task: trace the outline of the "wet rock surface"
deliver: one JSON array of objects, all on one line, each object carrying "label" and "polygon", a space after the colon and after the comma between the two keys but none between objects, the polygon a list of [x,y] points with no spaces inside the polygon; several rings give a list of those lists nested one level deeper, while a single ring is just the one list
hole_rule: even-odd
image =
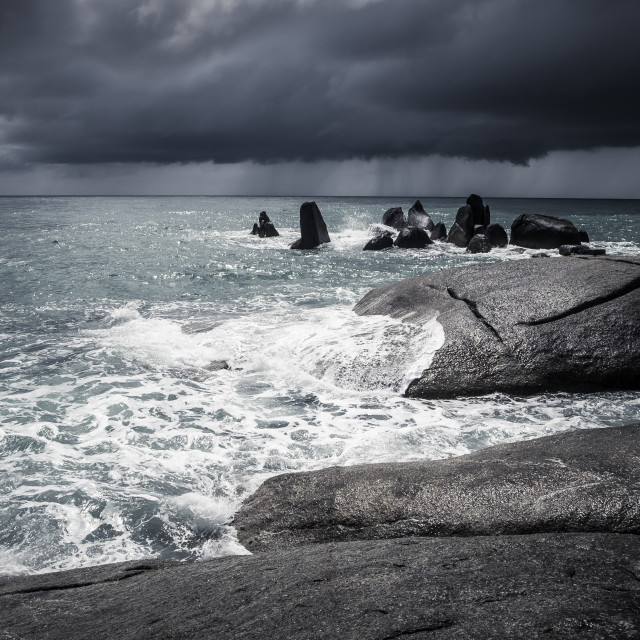
[{"label": "wet rock surface", "polygon": [[435,354],[430,366],[409,385],[405,395],[427,398],[440,398],[478,395],[500,391],[508,393],[529,394],[547,391],[593,391],[640,388],[640,259],[631,257],[574,257],[566,259],[527,260],[475,265],[429,274],[381,287],[370,292],[356,305],[355,312],[364,315],[386,315],[421,324],[437,317],[445,332],[445,343]]},{"label": "wet rock surface", "polygon": [[511,243],[522,247],[536,249],[547,249],[558,248],[562,245],[581,244],[581,234],[571,221],[554,217],[535,214],[524,214],[517,217],[513,222],[511,228]]},{"label": "wet rock surface", "polygon": [[296,241],[291,245],[290,249],[304,250],[313,249],[322,244],[331,242],[329,234],[325,222],[319,209],[315,202],[306,202],[301,205],[300,212],[300,216],[301,238]]},{"label": "wet rock surface", "polygon": [[640,543],[637,536],[602,534],[541,535],[435,539],[404,539],[315,545],[254,556],[229,557],[188,565],[135,562],[8,580],[0,587],[0,627],[3,638],[130,639],[136,638],[305,639],[386,640],[405,637],[426,638],[637,638],[640,627]]}]

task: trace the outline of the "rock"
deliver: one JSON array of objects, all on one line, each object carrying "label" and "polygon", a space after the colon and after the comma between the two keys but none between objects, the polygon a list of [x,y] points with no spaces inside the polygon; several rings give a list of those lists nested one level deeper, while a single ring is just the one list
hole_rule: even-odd
[{"label": "rock", "polygon": [[428,232],[425,229],[410,227],[401,230],[393,243],[397,247],[406,249],[413,248],[424,248],[433,243],[429,236]]},{"label": "rock", "polygon": [[266,211],[262,211],[259,215],[259,222],[261,223],[265,223],[270,222],[270,219],[267,214]]},{"label": "rock", "polygon": [[492,246],[488,240],[483,234],[473,236],[468,245],[466,251],[468,253],[486,253],[491,251]]},{"label": "rock", "polygon": [[430,216],[426,213],[420,201],[418,199],[410,209],[409,208],[407,219],[407,226],[420,228],[431,232],[434,228],[434,224]]},{"label": "rock", "polygon": [[590,242],[588,234],[586,230],[580,230],[578,231],[580,242],[583,243],[588,243]]},{"label": "rock", "polygon": [[252,230],[250,233],[252,235],[259,235],[259,227],[258,223],[254,223]]},{"label": "rock", "polygon": [[268,237],[276,237],[280,235],[264,210],[259,215],[259,223],[254,223],[252,231],[249,233],[252,235],[257,235],[261,238]]},{"label": "rock", "polygon": [[334,467],[303,473],[287,473],[270,478],[242,505],[234,520],[240,542],[253,552],[263,552],[294,545],[327,542],[397,538],[411,536],[484,536],[571,532],[640,533],[640,423],[620,427],[582,430],[489,448],[472,454],[441,460]]},{"label": "rock", "polygon": [[485,235],[490,244],[495,247],[502,247],[508,245],[508,237],[506,232],[504,228],[500,225],[496,223],[488,225],[485,230]]},{"label": "rock", "polygon": [[472,194],[467,198],[466,203],[470,206],[473,213],[473,224],[484,225],[485,212],[485,208],[483,202],[482,197],[476,194]]},{"label": "rock", "polygon": [[474,237],[476,235],[484,235],[484,226],[482,225],[475,225],[474,228],[473,233]]},{"label": "rock", "polygon": [[225,370],[229,370],[230,368],[229,364],[224,360],[214,360],[204,367],[205,370],[212,371]]},{"label": "rock", "polygon": [[387,210],[383,215],[382,220],[382,224],[387,226],[397,228],[395,229],[400,230],[406,226],[406,220],[402,208],[398,207],[394,207]]},{"label": "rock", "polygon": [[393,246],[393,240],[392,235],[382,234],[371,238],[363,248],[363,250],[380,250],[388,248]]},{"label": "rock", "polygon": [[535,249],[546,249],[557,248],[565,244],[580,244],[580,233],[570,221],[553,217],[535,214],[524,214],[517,217],[511,225],[511,243],[523,247]]},{"label": "rock", "polygon": [[458,209],[455,221],[451,228],[446,241],[460,247],[466,247],[473,235],[474,225],[473,213],[470,205],[467,205]]},{"label": "rock", "polygon": [[432,241],[439,240],[446,240],[447,236],[447,232],[446,227],[443,222],[438,222],[434,227],[434,228],[431,232],[430,236]]},{"label": "rock", "polygon": [[264,226],[264,237],[277,237],[280,235],[278,231],[276,229],[272,222],[267,222]]},{"label": "rock", "polygon": [[315,248],[321,244],[327,243],[331,242],[324,220],[320,211],[315,202],[306,202],[301,205],[300,212],[300,224],[302,237],[291,245],[290,249],[297,249],[306,250]]},{"label": "rock", "polygon": [[435,354],[429,367],[409,385],[405,395],[426,398],[443,398],[500,392],[522,394],[562,391],[583,392],[640,388],[640,259],[627,256],[590,258],[526,260],[474,265],[432,273],[381,287],[370,292],[356,305],[355,310],[360,315],[386,315],[419,323],[431,321],[435,316],[444,329],[445,343]]},{"label": "rock", "polygon": [[252,556],[225,557],[189,564],[137,561],[58,573],[4,579],[1,589],[0,632],[6,638],[91,640],[175,638],[230,640],[322,640],[326,639],[355,640],[491,638],[582,640],[586,638],[637,639],[640,626],[640,594],[637,577],[640,560],[640,537],[633,535],[589,534],[525,535],[519,536],[431,539],[403,539],[314,545]]},{"label": "rock", "polygon": [[566,256],[573,255],[587,255],[594,256],[605,255],[606,253],[605,249],[592,249],[581,244],[576,245],[560,245],[559,250],[560,255]]},{"label": "rock", "polygon": [[488,205],[484,205],[484,212],[483,225],[486,229],[490,224],[490,209]]}]

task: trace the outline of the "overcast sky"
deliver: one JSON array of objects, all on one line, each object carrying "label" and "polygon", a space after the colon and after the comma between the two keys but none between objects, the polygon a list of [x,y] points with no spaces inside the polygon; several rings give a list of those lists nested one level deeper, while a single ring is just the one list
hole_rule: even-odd
[{"label": "overcast sky", "polygon": [[640,2],[634,0],[214,0],[0,0],[0,193],[119,193],[349,195],[461,195],[475,190],[486,195],[640,197]]}]

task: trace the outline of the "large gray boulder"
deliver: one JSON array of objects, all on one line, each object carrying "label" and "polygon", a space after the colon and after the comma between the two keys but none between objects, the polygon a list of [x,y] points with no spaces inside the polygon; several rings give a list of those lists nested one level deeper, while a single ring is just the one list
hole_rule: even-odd
[{"label": "large gray boulder", "polygon": [[424,248],[433,243],[429,236],[428,232],[424,229],[413,227],[407,227],[400,231],[393,243],[397,247],[406,249],[417,248]]},{"label": "large gray boulder", "polygon": [[474,639],[486,638],[582,640],[586,638],[637,639],[640,632],[640,537],[633,535],[591,534],[547,534],[543,535],[432,539],[406,539],[313,545],[253,556],[226,557],[188,565],[139,561],[67,572],[6,579],[0,587],[0,637],[8,639],[51,640],[149,640],[153,639],[226,640],[385,640],[404,638]]},{"label": "large gray boulder", "polygon": [[434,241],[439,240],[446,240],[447,236],[447,232],[446,227],[443,222],[439,221],[434,227],[430,234],[430,238]]},{"label": "large gray boulder", "polygon": [[283,474],[267,480],[243,505],[234,518],[239,539],[251,552],[262,552],[293,545],[323,542],[425,536],[505,535],[560,532],[640,533],[640,427],[639,423],[622,427],[579,431],[494,447],[471,454],[444,460],[334,467],[311,472]]},{"label": "large gray boulder", "polygon": [[466,205],[459,208],[456,217],[455,221],[450,229],[449,234],[446,242],[454,244],[459,247],[466,247],[474,234],[474,214],[470,205]]},{"label": "large gray boulder", "polygon": [[401,207],[394,207],[387,210],[383,215],[382,220],[382,224],[388,226],[396,228],[398,230],[400,230],[406,226],[406,221],[404,213]]},{"label": "large gray boulder", "polygon": [[296,241],[291,245],[291,249],[301,249],[303,250],[312,249],[322,244],[331,242],[325,222],[319,209],[315,202],[306,202],[301,205],[300,212],[300,216],[301,238]]},{"label": "large gray boulder", "polygon": [[504,228],[500,225],[496,223],[492,223],[487,226],[485,230],[485,235],[487,239],[492,246],[498,247],[502,247],[508,245],[509,240],[506,232]]},{"label": "large gray boulder", "polygon": [[573,257],[566,259],[526,260],[474,265],[428,274],[381,287],[370,292],[356,305],[355,310],[360,315],[386,315],[421,324],[436,318],[444,329],[445,343],[435,354],[429,367],[409,385],[406,394],[413,397],[438,398],[486,394],[500,391],[508,393],[529,394],[547,391],[601,391],[607,389],[640,389],[640,259],[628,257]]},{"label": "large gray boulder", "polygon": [[511,228],[511,244],[534,249],[545,249],[558,248],[562,245],[569,245],[580,244],[581,240],[580,232],[569,220],[535,214],[524,214],[517,217],[513,222]]}]

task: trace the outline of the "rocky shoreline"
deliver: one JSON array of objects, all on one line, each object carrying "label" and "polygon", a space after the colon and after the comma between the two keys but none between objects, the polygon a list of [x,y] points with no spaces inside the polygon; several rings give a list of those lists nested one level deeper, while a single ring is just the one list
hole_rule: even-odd
[{"label": "rocky shoreline", "polygon": [[[394,638],[639,638],[640,629],[640,422],[624,426],[576,431],[491,448],[449,460],[367,465],[282,475],[270,479],[239,509],[234,522],[240,541],[256,555],[223,558],[192,564],[152,560],[115,564],[42,575],[0,578],[0,638],[329,638],[390,640]],[[408,387],[407,395],[429,398],[471,395],[497,391],[528,394],[545,390],[640,389],[640,259],[573,256],[562,260],[533,260],[470,266],[418,277],[373,290],[355,306],[358,314],[379,314],[419,323],[436,319],[444,326],[445,342],[428,369]],[[314,208],[309,205],[316,234],[321,226]]]}]

